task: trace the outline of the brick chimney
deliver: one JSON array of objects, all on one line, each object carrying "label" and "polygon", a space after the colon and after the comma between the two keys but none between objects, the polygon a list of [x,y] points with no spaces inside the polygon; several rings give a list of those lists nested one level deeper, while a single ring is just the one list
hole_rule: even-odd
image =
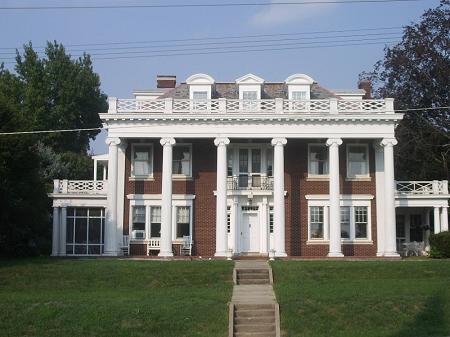
[{"label": "brick chimney", "polygon": [[371,93],[371,84],[370,80],[362,80],[358,82],[358,89],[362,89],[365,90],[365,94],[363,97],[363,99],[370,99],[372,98]]},{"label": "brick chimney", "polygon": [[170,75],[157,75],[157,88],[175,88],[176,84],[176,76]]}]

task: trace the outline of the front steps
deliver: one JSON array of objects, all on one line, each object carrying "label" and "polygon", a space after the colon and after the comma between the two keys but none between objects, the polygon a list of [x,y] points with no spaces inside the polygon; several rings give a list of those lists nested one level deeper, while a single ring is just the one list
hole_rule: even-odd
[{"label": "front steps", "polygon": [[280,337],[279,309],[272,286],[273,281],[271,268],[266,261],[236,261],[233,278],[235,284],[233,291],[232,302],[230,303],[229,324],[229,337]]}]

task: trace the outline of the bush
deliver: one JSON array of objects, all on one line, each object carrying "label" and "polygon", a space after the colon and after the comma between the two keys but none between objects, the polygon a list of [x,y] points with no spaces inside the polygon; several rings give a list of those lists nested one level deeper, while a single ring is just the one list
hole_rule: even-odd
[{"label": "bush", "polygon": [[431,235],[429,240],[430,244],[430,257],[435,258],[450,258],[450,233],[449,231],[445,231],[438,234],[433,234]]}]

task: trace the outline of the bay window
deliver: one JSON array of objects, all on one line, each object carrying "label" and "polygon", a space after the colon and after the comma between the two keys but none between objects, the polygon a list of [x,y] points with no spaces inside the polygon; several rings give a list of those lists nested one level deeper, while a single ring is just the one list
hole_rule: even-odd
[{"label": "bay window", "polygon": [[368,144],[347,144],[347,178],[354,178],[369,177],[369,167]]}]

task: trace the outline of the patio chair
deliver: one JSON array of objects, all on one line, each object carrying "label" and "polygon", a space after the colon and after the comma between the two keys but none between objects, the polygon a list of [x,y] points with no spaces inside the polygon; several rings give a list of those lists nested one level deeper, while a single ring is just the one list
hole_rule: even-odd
[{"label": "patio chair", "polygon": [[123,235],[123,240],[122,244],[120,248],[123,256],[129,256],[129,236],[127,235]]},{"label": "patio chair", "polygon": [[183,239],[180,251],[180,255],[187,256],[185,255],[191,256],[192,252],[192,241],[190,236],[183,236]]}]

